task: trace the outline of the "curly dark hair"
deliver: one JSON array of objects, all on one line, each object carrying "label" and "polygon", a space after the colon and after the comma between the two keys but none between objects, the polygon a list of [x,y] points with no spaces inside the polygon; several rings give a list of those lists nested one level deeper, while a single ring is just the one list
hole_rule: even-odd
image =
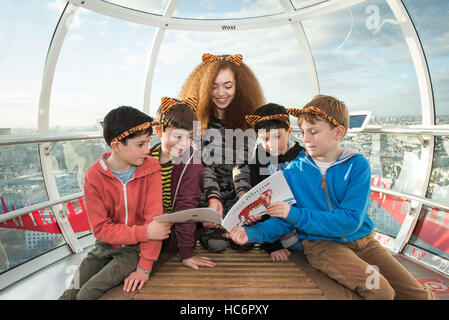
[{"label": "curly dark hair", "polygon": [[[234,75],[236,83],[236,92],[234,98],[231,103],[226,109],[224,121],[224,127],[231,129],[235,129],[239,128],[243,130],[247,129],[248,125],[245,120],[245,116],[253,113],[257,108],[265,103],[265,99],[260,84],[252,71],[243,63],[239,65],[224,59],[217,59],[212,62],[205,64],[201,63],[193,70],[186,80],[179,95],[180,100],[189,97],[197,97],[198,101],[198,109],[197,116],[201,124],[203,130],[207,128],[214,116],[216,107],[212,99],[213,86],[218,73],[222,70],[230,69]],[[219,57],[226,57],[226,55]]]}]

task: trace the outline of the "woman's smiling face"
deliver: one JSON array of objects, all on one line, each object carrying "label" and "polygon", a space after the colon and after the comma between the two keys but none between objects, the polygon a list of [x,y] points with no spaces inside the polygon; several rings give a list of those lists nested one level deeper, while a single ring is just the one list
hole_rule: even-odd
[{"label": "woman's smiling face", "polygon": [[216,106],[220,111],[224,111],[231,103],[235,96],[236,87],[236,83],[234,74],[231,69],[224,69],[220,70],[214,82],[213,92],[212,96],[212,100]]}]

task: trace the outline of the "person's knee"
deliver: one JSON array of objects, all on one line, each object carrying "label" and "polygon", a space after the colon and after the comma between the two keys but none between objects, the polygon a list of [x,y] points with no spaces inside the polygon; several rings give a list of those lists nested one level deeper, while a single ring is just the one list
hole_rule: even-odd
[{"label": "person's knee", "polygon": [[392,300],[394,299],[396,294],[395,291],[387,281],[384,281],[380,286],[374,287],[369,287],[365,285],[363,288],[358,288],[357,293],[365,299],[370,300]]}]

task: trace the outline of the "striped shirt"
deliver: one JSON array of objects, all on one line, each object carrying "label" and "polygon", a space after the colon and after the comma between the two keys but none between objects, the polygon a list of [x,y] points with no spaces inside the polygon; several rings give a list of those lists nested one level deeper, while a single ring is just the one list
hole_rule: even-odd
[{"label": "striped shirt", "polygon": [[[168,213],[172,212],[171,186],[171,179],[173,164],[170,159],[167,163],[161,164],[162,184],[162,198],[164,211]],[[160,158],[161,144],[155,148],[151,154],[151,156],[159,160]]]}]

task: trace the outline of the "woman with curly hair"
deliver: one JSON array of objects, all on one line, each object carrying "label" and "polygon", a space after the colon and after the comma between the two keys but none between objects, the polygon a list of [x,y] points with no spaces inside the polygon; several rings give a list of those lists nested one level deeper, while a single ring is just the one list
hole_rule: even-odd
[{"label": "woman with curly hair", "polygon": [[[202,200],[202,205],[215,209],[224,216],[236,201],[246,192],[251,189],[248,165],[239,163],[236,159],[247,159],[247,146],[236,148],[233,143],[235,139],[225,139],[225,129],[237,129],[246,130],[248,126],[245,120],[245,116],[251,114],[265,102],[261,87],[253,72],[242,61],[242,54],[217,56],[210,54],[203,54],[202,63],[197,66],[188,77],[183,86],[179,98],[196,97],[198,102],[197,116],[203,132],[202,146],[205,181]],[[200,242],[211,252],[217,252],[225,250],[229,241],[224,237],[224,230],[215,225],[205,222],[199,233]],[[221,148],[221,159],[214,158],[214,152]],[[207,129],[215,129],[209,133]],[[221,134],[207,134],[212,132]],[[228,156],[232,155],[231,162]],[[207,161],[213,157],[213,161]]]}]

